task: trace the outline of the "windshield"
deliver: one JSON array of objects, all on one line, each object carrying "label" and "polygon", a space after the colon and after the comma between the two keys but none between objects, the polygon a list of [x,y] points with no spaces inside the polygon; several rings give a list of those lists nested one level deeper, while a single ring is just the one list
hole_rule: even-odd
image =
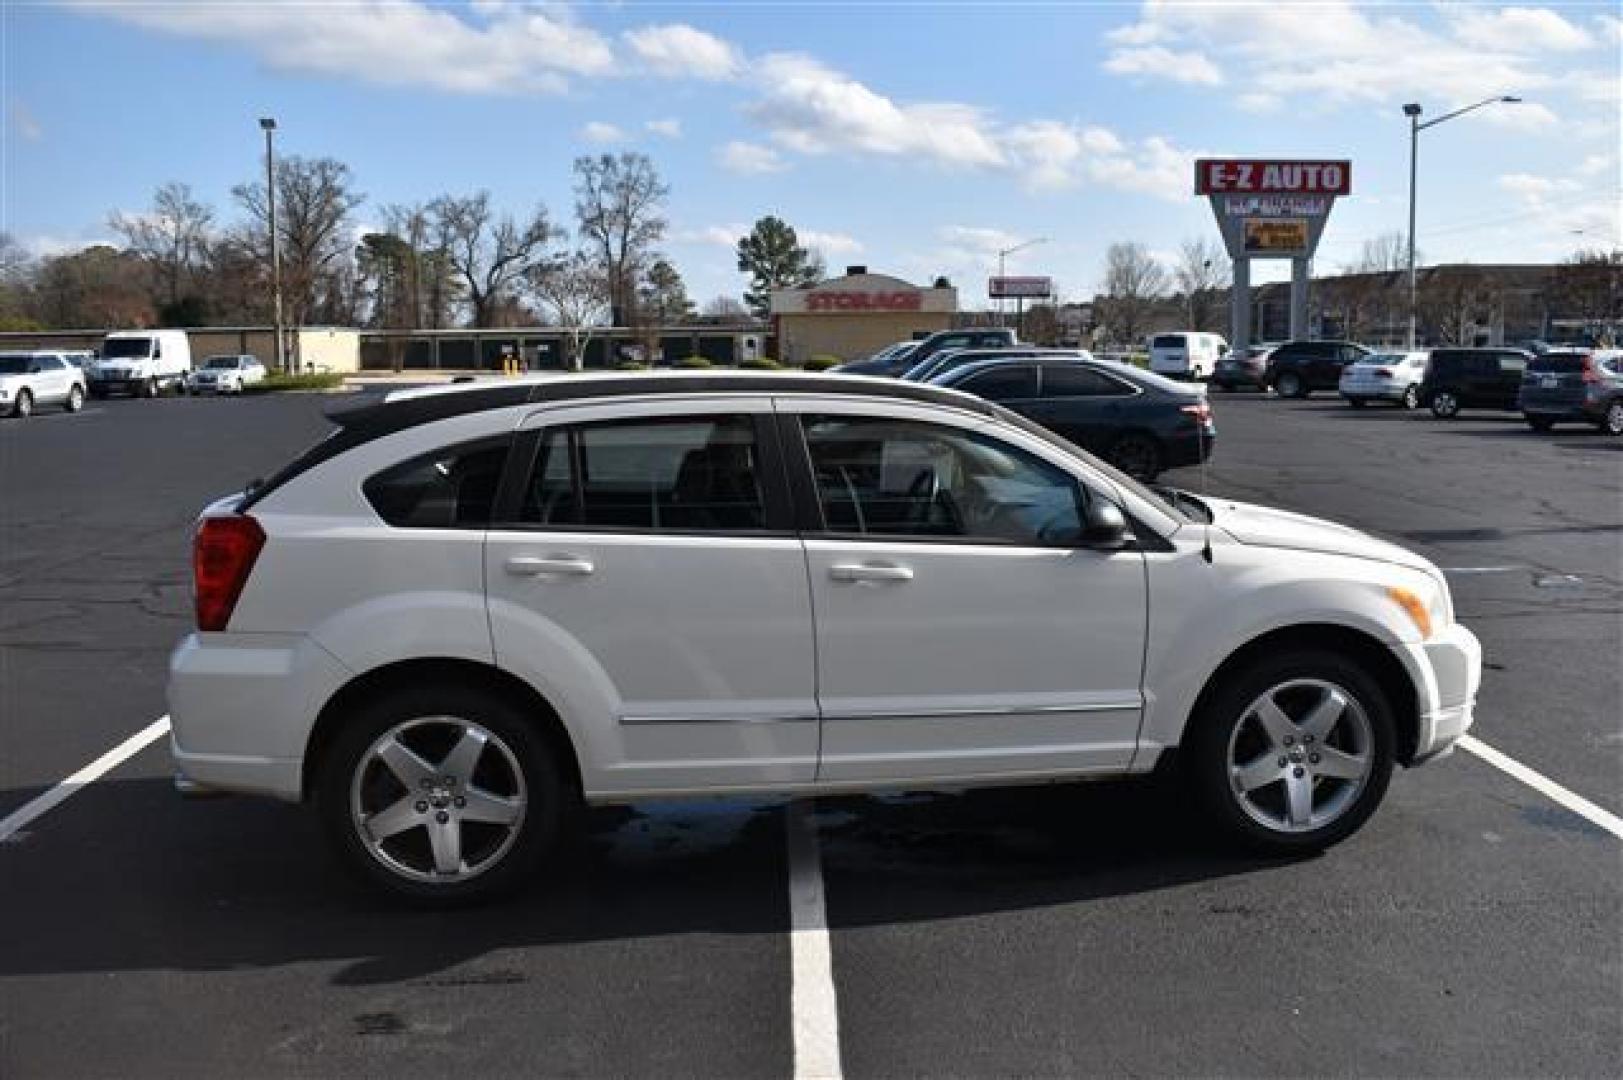
[{"label": "windshield", "polygon": [[211,370],[224,369],[235,369],[240,365],[236,357],[226,356],[228,357],[214,357],[209,359],[206,364],[206,368]]},{"label": "windshield", "polygon": [[1356,362],[1356,366],[1395,366],[1405,362],[1406,355],[1401,353],[1376,353],[1360,357]]},{"label": "windshield", "polygon": [[24,374],[28,372],[31,365],[31,356],[17,354],[2,354],[0,358],[0,375],[9,375]]},{"label": "windshield", "polygon": [[152,342],[150,338],[136,337],[132,338],[110,338],[105,341],[102,352],[103,359],[128,358],[146,358],[151,354]]}]

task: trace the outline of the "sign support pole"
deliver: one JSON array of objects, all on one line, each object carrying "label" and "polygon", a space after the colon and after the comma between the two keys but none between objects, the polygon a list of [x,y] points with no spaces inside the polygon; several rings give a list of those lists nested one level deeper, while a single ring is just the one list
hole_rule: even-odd
[{"label": "sign support pole", "polygon": [[1308,327],[1309,259],[1304,256],[1292,259],[1292,274],[1290,298],[1290,336],[1292,340],[1306,340],[1308,336]]},{"label": "sign support pole", "polygon": [[1233,260],[1231,295],[1231,349],[1234,355],[1244,357],[1250,345],[1251,330],[1250,321],[1251,308],[1250,299],[1250,258],[1241,257]]}]

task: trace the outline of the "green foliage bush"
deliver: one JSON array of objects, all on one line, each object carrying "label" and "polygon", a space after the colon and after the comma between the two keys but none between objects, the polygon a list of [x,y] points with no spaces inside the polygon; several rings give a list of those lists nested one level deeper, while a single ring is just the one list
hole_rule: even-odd
[{"label": "green foliage bush", "polygon": [[328,372],[291,375],[271,374],[258,383],[250,384],[243,388],[244,394],[259,394],[290,391],[322,391],[338,389],[344,384],[342,374]]},{"label": "green foliage bush", "polygon": [[759,370],[778,370],[784,366],[775,360],[765,357],[742,360],[738,366],[742,369]]},{"label": "green foliage bush", "polygon": [[678,359],[675,366],[679,368],[690,369],[706,369],[714,366],[707,357],[696,355],[692,355]]},{"label": "green foliage bush", "polygon": [[844,363],[840,357],[828,354],[818,354],[810,357],[804,365],[806,371],[824,371]]}]

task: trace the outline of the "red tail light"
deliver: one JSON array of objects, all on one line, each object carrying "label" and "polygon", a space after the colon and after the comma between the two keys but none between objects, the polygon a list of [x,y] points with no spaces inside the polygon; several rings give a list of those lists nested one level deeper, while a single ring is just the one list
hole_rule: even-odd
[{"label": "red tail light", "polygon": [[1199,426],[1205,429],[1210,429],[1212,425],[1212,413],[1209,404],[1203,401],[1196,404],[1181,406],[1180,411],[1193,417]]},{"label": "red tail light", "polygon": [[195,608],[198,629],[204,631],[224,631],[265,540],[265,535],[257,520],[247,516],[206,517],[200,524],[194,537],[193,556]]},{"label": "red tail light", "polygon": [[1389,380],[1393,378],[1393,375],[1391,371],[1387,369],[1377,369],[1374,373],[1376,378]]},{"label": "red tail light", "polygon": [[1588,384],[1598,383],[1602,381],[1602,377],[1596,365],[1592,356],[1583,356],[1582,361],[1582,372],[1581,379],[1583,383]]}]

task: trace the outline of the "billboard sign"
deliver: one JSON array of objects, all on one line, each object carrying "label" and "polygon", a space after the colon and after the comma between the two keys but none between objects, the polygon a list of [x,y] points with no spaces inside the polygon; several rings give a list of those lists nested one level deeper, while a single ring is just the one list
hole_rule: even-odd
[{"label": "billboard sign", "polygon": [[1050,277],[1022,276],[994,276],[989,279],[988,297],[994,299],[1013,298],[1036,299],[1045,299],[1053,296],[1053,283]]},{"label": "billboard sign", "polygon": [[1228,159],[1200,159],[1195,164],[1195,194],[1208,196],[1231,258],[1304,258],[1313,256],[1336,198],[1351,193],[1351,161]]}]

